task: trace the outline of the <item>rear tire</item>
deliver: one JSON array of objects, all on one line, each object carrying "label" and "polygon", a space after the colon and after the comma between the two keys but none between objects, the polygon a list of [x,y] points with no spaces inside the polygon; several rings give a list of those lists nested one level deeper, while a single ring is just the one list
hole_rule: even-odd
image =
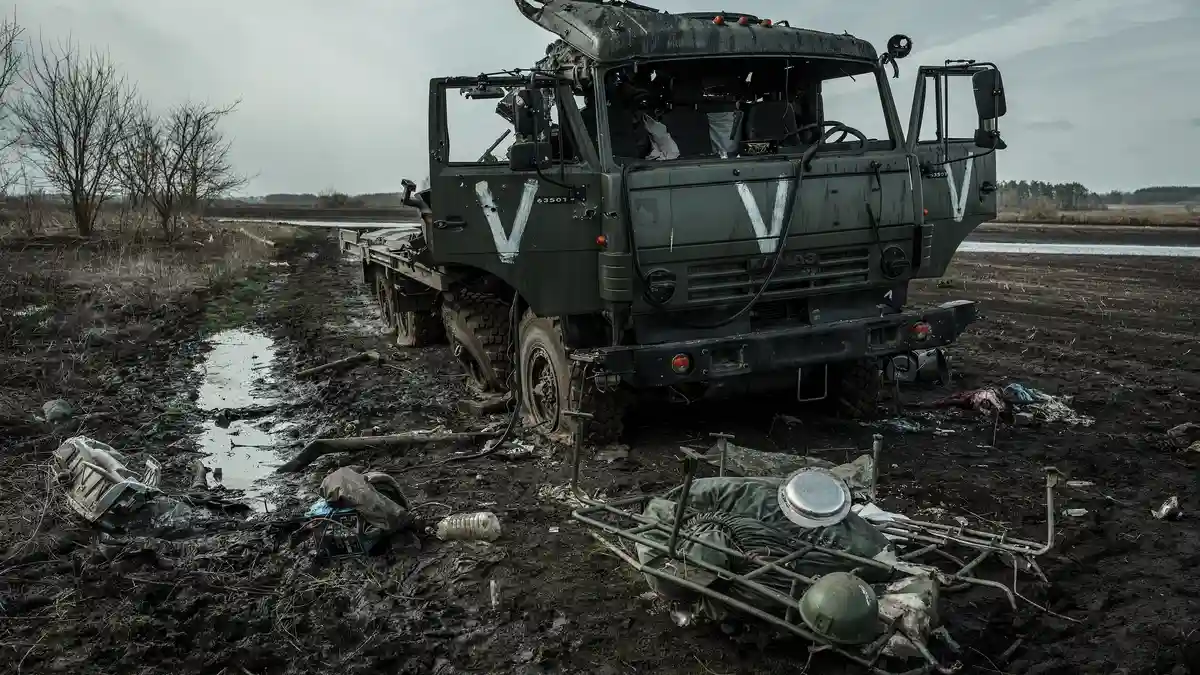
[{"label": "rear tire", "polygon": [[858,361],[829,365],[830,388],[829,401],[839,417],[858,420],[869,420],[876,418],[881,400],[882,384],[882,375],[878,360],[867,359]]},{"label": "rear tire", "polygon": [[445,326],[437,308],[430,310],[416,310],[398,311],[395,315],[396,344],[398,347],[415,348],[425,347],[444,343],[446,339]]},{"label": "rear tire", "polygon": [[594,415],[587,423],[587,441],[596,444],[617,442],[622,434],[626,398],[620,391],[600,392],[590,378],[582,381],[583,392],[579,391],[582,365],[571,361],[567,355],[560,321],[538,316],[527,310],[520,324],[519,350],[521,402],[525,424],[559,441],[569,442],[576,429],[576,421],[564,415],[565,411],[574,409]]},{"label": "rear tire", "polygon": [[471,291],[455,291],[445,295],[442,304],[442,317],[445,333],[456,358],[467,373],[469,384],[483,392],[504,392],[508,390],[508,381],[511,371],[511,359],[509,353],[512,339],[509,316],[510,305],[495,296]]},{"label": "rear tire", "polygon": [[389,334],[394,336],[396,346],[406,348],[417,348],[439,344],[445,342],[445,330],[436,305],[429,310],[401,309],[404,294],[401,289],[407,284],[412,284],[414,294],[424,290],[410,280],[401,279],[399,289],[396,281],[387,277],[385,272],[376,269],[374,276],[376,298],[379,305],[383,322],[387,325]]}]

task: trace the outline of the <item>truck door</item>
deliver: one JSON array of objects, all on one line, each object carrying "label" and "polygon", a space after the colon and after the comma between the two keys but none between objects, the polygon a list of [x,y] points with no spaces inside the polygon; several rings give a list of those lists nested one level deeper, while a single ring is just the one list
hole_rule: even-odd
[{"label": "truck door", "polygon": [[[599,197],[594,148],[583,148],[574,122],[560,123],[560,115],[568,104],[563,99],[570,89],[547,83],[541,90],[546,98],[551,125],[552,163],[541,171],[514,171],[510,166],[508,153],[515,136],[510,114],[504,113],[513,101],[506,96],[529,83],[529,78],[497,77],[482,82],[479,78],[450,78],[431,82],[430,147],[433,223],[426,236],[434,258],[439,264],[464,266],[491,273],[513,286],[539,314],[548,315],[592,309],[579,304],[589,297],[600,307],[597,273],[599,220],[595,204]],[[568,116],[578,118],[577,107]]]},{"label": "truck door", "polygon": [[998,189],[995,151],[1004,147],[995,129],[995,119],[979,120],[973,84],[974,74],[995,68],[992,64],[965,63],[942,66],[923,66],[918,69],[908,135],[909,151],[917,158],[917,166],[913,167],[913,179],[919,186],[917,204],[923,209],[924,221],[921,233],[922,249],[916,277],[941,277],[959,245],[978,225],[996,218]]}]

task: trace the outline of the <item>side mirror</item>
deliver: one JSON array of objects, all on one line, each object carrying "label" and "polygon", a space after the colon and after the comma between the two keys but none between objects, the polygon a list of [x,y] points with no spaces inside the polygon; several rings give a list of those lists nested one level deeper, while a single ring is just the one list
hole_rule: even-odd
[{"label": "side mirror", "polygon": [[526,172],[549,168],[552,164],[551,156],[552,148],[550,142],[518,141],[511,145],[509,151],[509,168],[515,172]]},{"label": "side mirror", "polygon": [[977,147],[992,150],[1004,150],[1007,146],[1000,136],[998,128],[998,119],[1006,114],[1006,101],[1001,74],[996,68],[991,68],[974,73],[972,77],[975,102],[980,123],[980,127],[976,130],[974,140]]},{"label": "side mirror", "polygon": [[513,115],[514,128],[518,136],[533,137],[540,132],[545,132],[549,127],[549,121],[545,117],[545,107],[544,96],[541,90],[525,88],[518,91],[514,102]]},{"label": "side mirror", "polygon": [[990,68],[975,73],[972,77],[975,101],[979,119],[983,120],[996,119],[1006,114],[1006,99],[1000,71],[994,68]]}]

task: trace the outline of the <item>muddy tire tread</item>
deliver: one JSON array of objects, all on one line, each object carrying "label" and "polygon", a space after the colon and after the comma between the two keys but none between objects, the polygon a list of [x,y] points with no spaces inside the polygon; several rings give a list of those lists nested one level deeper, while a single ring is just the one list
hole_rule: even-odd
[{"label": "muddy tire tread", "polygon": [[494,295],[466,290],[460,290],[445,294],[442,305],[442,312],[447,336],[453,335],[450,327],[453,321],[458,321],[475,336],[481,346],[497,381],[487,383],[501,393],[509,390],[509,378],[512,371],[512,360],[510,352],[513,345],[513,338],[509,319],[510,305]]}]

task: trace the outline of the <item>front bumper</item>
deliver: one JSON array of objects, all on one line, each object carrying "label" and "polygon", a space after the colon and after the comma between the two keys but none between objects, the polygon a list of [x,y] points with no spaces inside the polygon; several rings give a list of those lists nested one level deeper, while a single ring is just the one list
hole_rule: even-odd
[{"label": "front bumper", "polygon": [[[592,365],[595,371],[617,376],[634,387],[656,387],[791,370],[809,366],[871,358],[881,358],[920,349],[951,344],[976,318],[976,304],[969,301],[953,301],[929,310],[905,312],[886,316],[715,338],[650,345],[612,347],[574,352],[572,358]],[[680,354],[688,356],[692,366],[683,373],[672,368],[673,359]],[[918,339],[910,329],[917,323],[929,324],[930,329],[925,339]]]}]

